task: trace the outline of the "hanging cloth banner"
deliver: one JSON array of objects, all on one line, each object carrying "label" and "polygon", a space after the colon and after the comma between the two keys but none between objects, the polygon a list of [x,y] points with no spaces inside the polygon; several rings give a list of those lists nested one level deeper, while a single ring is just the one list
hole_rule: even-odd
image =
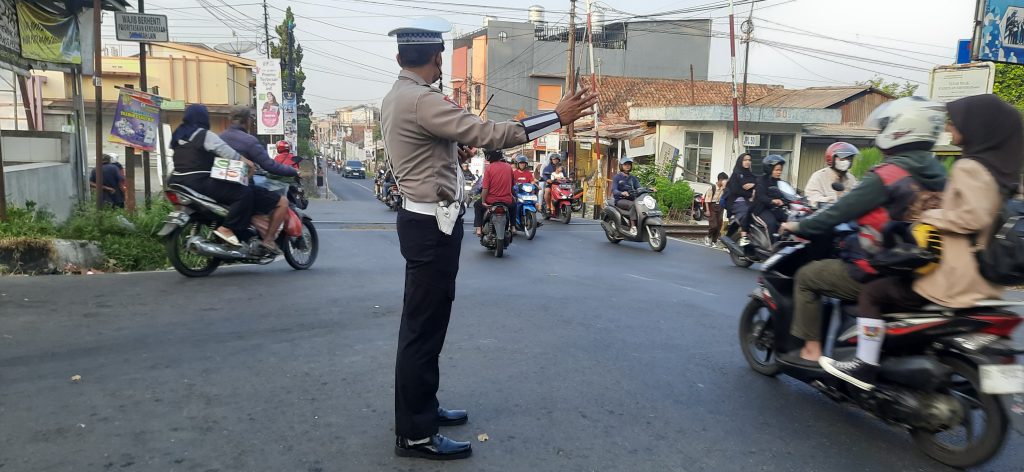
[{"label": "hanging cloth banner", "polygon": [[0,62],[11,64],[20,64],[25,61],[21,58],[21,48],[19,34],[17,9],[16,9],[14,0],[0,0]]},{"label": "hanging cloth banner", "polygon": [[109,142],[134,148],[141,151],[154,151],[160,126],[160,97],[127,89],[121,89],[116,109],[114,115],[114,122],[108,138]]},{"label": "hanging cloth banner", "polygon": [[59,17],[41,9],[27,2],[17,2],[17,16],[22,56],[29,59],[33,59],[55,63],[74,64],[82,64],[82,54],[79,29],[76,17]]}]

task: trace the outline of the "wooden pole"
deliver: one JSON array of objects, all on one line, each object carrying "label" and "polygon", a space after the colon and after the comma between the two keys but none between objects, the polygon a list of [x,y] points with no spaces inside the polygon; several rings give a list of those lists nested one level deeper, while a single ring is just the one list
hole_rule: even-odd
[{"label": "wooden pole", "polygon": [[102,209],[104,200],[103,196],[104,188],[102,167],[103,143],[103,131],[102,104],[103,100],[102,77],[102,39],[101,34],[102,0],[93,0],[94,18],[94,67],[93,80],[95,91],[95,159],[96,209]]},{"label": "wooden pole", "polygon": [[[568,33],[568,66],[566,78],[566,87],[570,96],[576,93],[575,60],[576,31],[575,24],[576,0],[570,0],[571,5],[570,9]],[[567,160],[568,167],[573,174],[576,175],[576,154],[575,131],[574,123],[570,123],[567,128],[568,139]]]},{"label": "wooden pole", "polygon": [[729,18],[730,40],[731,62],[732,88],[733,127],[733,137],[732,150],[734,155],[739,154],[739,136],[738,113],[738,91],[736,69],[736,50],[734,12],[734,0],[729,0]]},{"label": "wooden pole", "polygon": [[747,93],[748,73],[749,57],[750,43],[752,38],[753,26],[752,17],[754,2],[751,2],[751,6],[750,13],[746,22],[746,29],[744,41],[745,43],[745,50],[743,72],[742,105],[743,103],[744,107],[747,103]]}]

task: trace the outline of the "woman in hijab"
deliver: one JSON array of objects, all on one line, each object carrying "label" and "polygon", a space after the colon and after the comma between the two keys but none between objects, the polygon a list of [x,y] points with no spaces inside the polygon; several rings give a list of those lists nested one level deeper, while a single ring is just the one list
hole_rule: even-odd
[{"label": "woman in hijab", "polygon": [[253,205],[253,192],[248,186],[227,181],[214,179],[209,176],[215,157],[245,161],[252,167],[252,163],[240,155],[218,137],[216,133],[208,132],[210,125],[209,114],[206,107],[200,104],[193,104],[186,109],[182,123],[177,127],[172,135],[171,147],[174,151],[173,159],[174,169],[168,182],[183,185],[228,206],[229,211],[221,227],[216,228],[214,235],[228,244],[241,246],[235,232],[244,230],[248,227]]},{"label": "woman in hijab", "polygon": [[[1024,159],[1024,133],[1020,114],[1015,108],[994,95],[988,94],[963,98],[946,104],[950,119],[946,129],[953,135],[953,143],[962,147],[962,155],[953,165],[943,193],[942,208],[924,211],[918,223],[934,226],[941,237],[941,259],[934,270],[918,278],[882,278],[867,284],[861,291],[858,301],[858,315],[863,318],[881,319],[883,313],[914,309],[930,303],[953,308],[971,307],[980,300],[1000,298],[1004,288],[992,284],[981,276],[975,254],[974,241],[983,242],[989,239],[1000,208],[1005,200],[1018,192],[1018,181]],[[884,322],[878,331],[859,335],[870,339],[858,339],[858,358],[851,362],[838,362],[823,357],[821,362],[826,371],[859,386],[858,382],[872,386],[877,367],[864,362],[863,357],[878,358],[885,332]]]},{"label": "woman in hijab", "polygon": [[748,227],[747,220],[750,205],[753,200],[753,195],[757,177],[752,173],[752,159],[750,153],[744,153],[737,158],[732,174],[727,185],[729,211],[736,216],[737,220],[741,227],[740,246],[748,244],[746,228]]}]

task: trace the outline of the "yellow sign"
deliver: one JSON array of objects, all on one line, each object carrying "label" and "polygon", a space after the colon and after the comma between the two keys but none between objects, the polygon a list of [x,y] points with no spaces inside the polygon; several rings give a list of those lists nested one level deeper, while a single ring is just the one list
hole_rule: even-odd
[{"label": "yellow sign", "polygon": [[82,56],[79,29],[75,17],[59,17],[41,9],[27,2],[16,2],[22,57],[55,63],[76,64],[82,64]]}]

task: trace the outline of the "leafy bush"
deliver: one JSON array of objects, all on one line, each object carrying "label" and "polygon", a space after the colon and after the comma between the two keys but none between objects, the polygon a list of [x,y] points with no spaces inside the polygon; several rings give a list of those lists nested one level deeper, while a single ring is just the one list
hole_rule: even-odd
[{"label": "leafy bush", "polygon": [[[855,160],[850,171],[857,179],[862,179],[868,170],[882,162],[884,156],[878,148],[873,147],[871,148],[863,149],[860,154]],[[955,159],[952,156],[944,158],[943,163],[948,174]]]},{"label": "leafy bush", "polygon": [[54,237],[57,231],[53,214],[47,211],[38,208],[34,202],[26,202],[25,208],[9,207],[7,211],[7,221],[0,222],[0,238],[41,238]]},{"label": "leafy bush", "polygon": [[173,208],[168,201],[157,199],[150,209],[141,208],[134,214],[129,214],[119,209],[111,209],[97,210],[91,206],[80,207],[65,224],[58,229],[57,235],[62,238],[97,241],[108,259],[109,269],[129,271],[149,270],[165,268],[169,265],[166,255],[163,239],[156,236],[156,232],[162,227],[163,220]]},{"label": "leafy bush", "polygon": [[659,203],[660,210],[671,219],[683,219],[687,211],[691,208],[694,195],[694,192],[687,181],[680,180],[672,182],[669,177],[672,171],[672,163],[660,167],[656,165],[635,165],[633,173],[644,186],[653,186],[657,188],[656,196]]}]

